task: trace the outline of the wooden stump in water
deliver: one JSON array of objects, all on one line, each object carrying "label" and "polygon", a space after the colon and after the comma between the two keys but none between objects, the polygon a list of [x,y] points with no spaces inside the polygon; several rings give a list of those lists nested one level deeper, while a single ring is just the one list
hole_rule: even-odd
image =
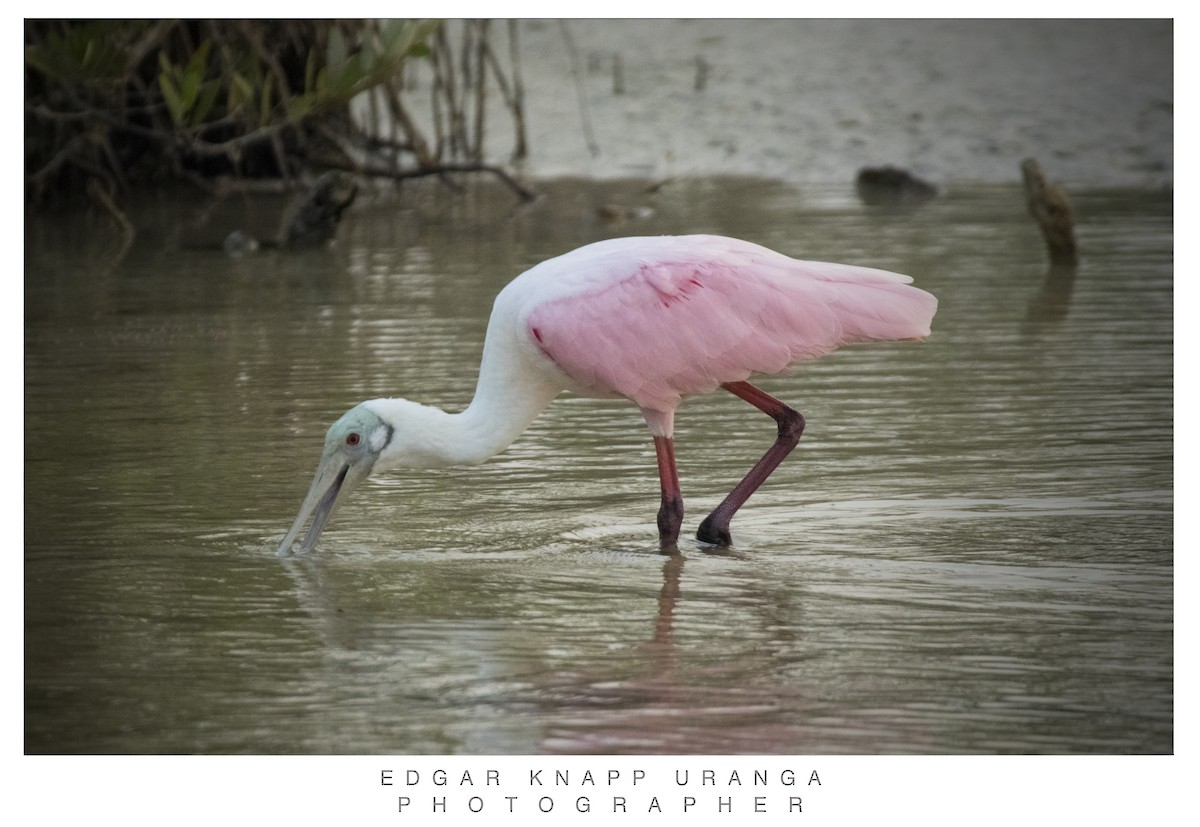
[{"label": "wooden stump in water", "polygon": [[281,246],[292,248],[301,248],[321,245],[333,238],[343,213],[353,202],[357,194],[357,185],[352,177],[338,172],[329,172],[320,176],[303,199],[289,214],[285,220],[280,239]]},{"label": "wooden stump in water", "polygon": [[1030,212],[1038,223],[1046,243],[1050,265],[1039,293],[1029,302],[1028,317],[1031,321],[1055,321],[1066,317],[1074,287],[1078,268],[1078,251],[1075,234],[1073,210],[1063,189],[1046,179],[1035,159],[1026,159],[1021,166],[1024,181],[1027,205]]},{"label": "wooden stump in water", "polygon": [[1047,180],[1036,160],[1031,158],[1023,161],[1021,166],[1028,208],[1040,227],[1046,242],[1051,264],[1074,266],[1078,264],[1078,256],[1074,225],[1073,211],[1069,199],[1060,187]]},{"label": "wooden stump in water", "polygon": [[261,249],[304,249],[318,247],[333,239],[342,216],[355,200],[359,187],[352,176],[339,172],[327,172],[316,180],[301,199],[284,214],[278,231],[270,237],[255,237],[252,230],[236,229],[227,235],[221,245],[229,256],[238,257],[254,253]]},{"label": "wooden stump in water", "polygon": [[912,207],[927,202],[938,195],[937,187],[903,169],[891,166],[865,167],[859,170],[856,177],[856,190],[861,200],[869,206]]}]

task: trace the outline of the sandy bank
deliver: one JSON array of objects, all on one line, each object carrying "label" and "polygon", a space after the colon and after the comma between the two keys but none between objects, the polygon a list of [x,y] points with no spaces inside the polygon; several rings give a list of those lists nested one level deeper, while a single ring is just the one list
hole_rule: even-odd
[{"label": "sandy bank", "polygon": [[[1036,156],[1053,178],[1077,186],[1171,186],[1173,171],[1173,38],[1171,21],[575,20],[527,21],[520,28],[531,154],[522,171],[529,176],[658,177],[697,174],[746,174],[804,183],[848,182],[862,165],[902,165],[937,183],[1018,181],[1020,159]],[[511,145],[497,127],[491,147],[494,161],[507,161]]]}]

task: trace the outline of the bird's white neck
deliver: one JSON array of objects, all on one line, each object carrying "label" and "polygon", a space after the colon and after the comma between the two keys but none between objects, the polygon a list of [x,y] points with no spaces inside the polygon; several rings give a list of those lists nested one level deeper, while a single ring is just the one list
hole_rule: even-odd
[{"label": "bird's white neck", "polygon": [[520,434],[546,405],[526,406],[522,409],[499,409],[483,404],[476,398],[468,408],[460,413],[450,413],[441,409],[398,398],[385,398],[368,401],[365,405],[393,429],[392,437],[375,464],[376,471],[407,467],[414,468],[430,468],[479,464],[505,449]]},{"label": "bird's white neck", "polygon": [[516,439],[553,399],[559,389],[552,386],[511,388],[507,394],[504,388],[481,384],[471,404],[461,413],[450,413],[441,409],[399,398],[376,399],[363,404],[394,429],[391,438],[374,466],[376,471],[405,467],[426,468],[479,464],[505,449]]},{"label": "bird's white neck", "polygon": [[391,440],[376,462],[375,470],[404,467],[441,467],[481,463],[508,447],[564,388],[562,378],[521,336],[517,305],[504,299],[509,291],[502,291],[495,304],[486,335],[475,396],[468,408],[457,414],[402,399],[377,399],[364,404],[393,428]]}]

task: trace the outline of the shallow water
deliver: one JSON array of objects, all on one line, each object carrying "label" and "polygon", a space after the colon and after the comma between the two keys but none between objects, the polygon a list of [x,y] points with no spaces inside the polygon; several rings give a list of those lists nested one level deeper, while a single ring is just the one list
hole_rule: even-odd
[{"label": "shallow water", "polygon": [[[138,245],[117,263],[107,226],[83,216],[30,221],[25,232],[25,748],[27,752],[380,753],[765,753],[1166,752],[1173,751],[1172,218],[1170,193],[1075,193],[1083,260],[1073,292],[1054,310],[1038,299],[1047,275],[1040,239],[1016,187],[965,188],[911,213],[864,209],[844,190],[798,189],[752,180],[697,180],[646,193],[636,183],[555,182],[537,204],[520,207],[506,190],[472,183],[465,194],[410,186],[399,200],[360,201],[332,249],[228,258],[193,231],[194,199],[166,198],[145,208]],[[327,424],[360,399],[397,394],[456,409],[469,401],[490,300],[503,283],[532,263],[603,236],[710,231],[748,238],[800,257],[853,262],[911,273],[942,302],[928,342],[851,348],[762,386],[796,405],[810,423],[799,448],[733,521],[734,549],[718,552],[683,542],[679,556],[661,555],[656,542],[657,482],[651,442],[633,406],[563,397],[509,450],[482,467],[386,476],[364,486],[335,517],[315,556],[282,560],[273,553],[308,488]],[[773,423],[729,395],[690,401],[677,416],[677,449],[691,529],[772,441]],[[212,214],[209,234],[264,220],[258,200]],[[605,223],[596,208],[613,203],[653,210],[620,224]]]}]

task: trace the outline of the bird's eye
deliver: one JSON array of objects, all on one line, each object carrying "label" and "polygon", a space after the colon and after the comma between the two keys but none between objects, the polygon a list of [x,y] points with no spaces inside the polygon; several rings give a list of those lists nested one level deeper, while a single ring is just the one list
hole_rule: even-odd
[{"label": "bird's eye", "polygon": [[361,435],[356,432],[350,432],[345,439],[345,443],[349,446],[356,446],[360,444],[361,440]]}]

